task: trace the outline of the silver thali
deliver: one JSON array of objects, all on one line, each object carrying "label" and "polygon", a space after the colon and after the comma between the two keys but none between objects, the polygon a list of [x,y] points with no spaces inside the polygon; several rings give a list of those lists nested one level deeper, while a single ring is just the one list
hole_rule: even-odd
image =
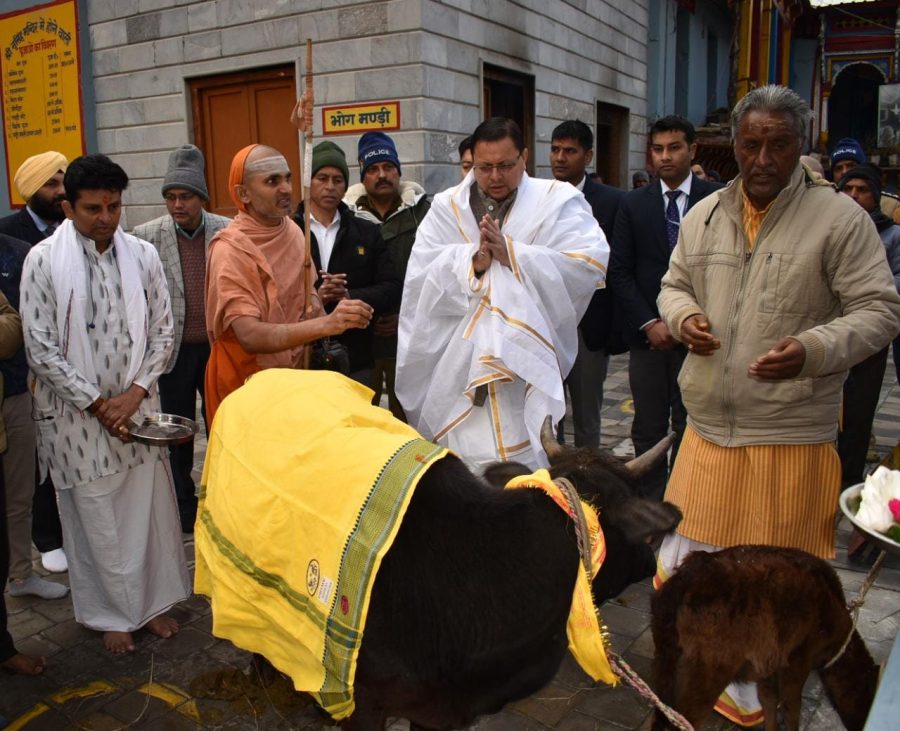
[{"label": "silver thali", "polygon": [[171,414],[157,413],[140,418],[133,418],[129,426],[129,437],[135,441],[146,445],[162,447],[186,443],[192,440],[199,429],[199,423],[189,418]]}]

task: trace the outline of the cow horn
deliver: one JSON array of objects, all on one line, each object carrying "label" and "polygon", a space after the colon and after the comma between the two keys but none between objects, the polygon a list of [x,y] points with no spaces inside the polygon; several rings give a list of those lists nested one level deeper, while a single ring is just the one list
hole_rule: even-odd
[{"label": "cow horn", "polygon": [[552,458],[559,455],[562,449],[557,439],[553,429],[553,423],[552,418],[549,414],[545,419],[542,426],[540,435],[542,446],[546,453],[548,458]]},{"label": "cow horn", "polygon": [[673,443],[676,437],[675,433],[670,433],[649,450],[626,463],[625,466],[634,478],[640,478],[645,474],[662,459],[664,459],[666,454]]}]

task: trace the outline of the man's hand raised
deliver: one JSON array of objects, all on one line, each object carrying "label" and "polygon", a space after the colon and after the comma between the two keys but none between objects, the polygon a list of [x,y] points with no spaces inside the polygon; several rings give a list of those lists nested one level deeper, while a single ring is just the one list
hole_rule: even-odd
[{"label": "man's hand raised", "polygon": [[778,380],[794,378],[800,373],[805,362],[805,347],[797,340],[790,338],[784,338],[779,341],[765,354],[756,359],[750,366],[748,372],[750,376],[764,380]]},{"label": "man's hand raised", "polygon": [[704,315],[692,315],[683,321],[681,328],[681,339],[690,351],[698,355],[708,356],[721,347],[721,342],[711,334],[709,321]]},{"label": "man's hand raised", "polygon": [[367,328],[373,315],[373,307],[360,300],[345,299],[340,301],[332,312],[324,318],[327,335],[338,335],[349,329],[356,328]]}]

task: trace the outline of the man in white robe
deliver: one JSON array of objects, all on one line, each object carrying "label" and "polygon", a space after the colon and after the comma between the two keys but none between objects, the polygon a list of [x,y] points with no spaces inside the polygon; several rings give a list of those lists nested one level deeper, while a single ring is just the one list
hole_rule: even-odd
[{"label": "man in white robe", "polygon": [[143,626],[160,637],[173,637],[179,625],[163,612],[190,594],[173,485],[164,451],[128,440],[128,422],[159,410],[157,383],[173,348],[173,325],[166,282],[159,256],[151,244],[124,233],[119,227],[121,195],[129,180],[122,169],[103,155],[92,155],[74,160],[64,175],[66,221],[49,237],[32,248],[25,261],[21,283],[22,315],[26,352],[30,367],[41,474],[50,473],[57,492],[76,621],[104,634],[104,645],[112,652],[134,650],[131,632]]},{"label": "man in white robe", "polygon": [[396,391],[411,423],[422,435],[449,447],[475,469],[497,460],[516,460],[533,468],[549,464],[540,442],[540,427],[548,414],[556,424],[565,412],[563,381],[577,356],[577,326],[595,290],[603,286],[609,253],[607,241],[580,191],[568,183],[529,178],[525,172],[527,153],[521,132],[513,121],[496,117],[481,124],[473,134],[474,167],[459,185],[438,195],[418,231],[407,270],[400,316]]}]

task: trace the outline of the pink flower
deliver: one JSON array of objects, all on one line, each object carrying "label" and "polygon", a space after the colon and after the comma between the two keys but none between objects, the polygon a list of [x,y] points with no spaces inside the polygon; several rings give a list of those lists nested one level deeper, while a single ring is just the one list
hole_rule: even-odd
[{"label": "pink flower", "polygon": [[892,499],[888,502],[888,506],[893,516],[894,522],[900,523],[900,500],[896,499]]}]

